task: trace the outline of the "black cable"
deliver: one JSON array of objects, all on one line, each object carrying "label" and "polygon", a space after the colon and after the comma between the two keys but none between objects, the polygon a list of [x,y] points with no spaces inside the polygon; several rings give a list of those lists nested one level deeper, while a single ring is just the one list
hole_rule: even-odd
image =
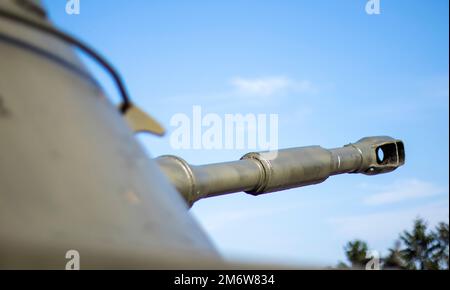
[{"label": "black cable", "polygon": [[125,113],[132,105],[131,101],[127,92],[124,84],[120,76],[114,68],[101,56],[87,45],[73,37],[63,32],[52,27],[35,21],[18,15],[5,10],[0,8],[0,17],[1,17],[20,23],[29,27],[46,33],[56,37],[61,40],[79,48],[98,62],[110,73],[114,80],[120,92],[123,102],[120,108],[121,113]]}]

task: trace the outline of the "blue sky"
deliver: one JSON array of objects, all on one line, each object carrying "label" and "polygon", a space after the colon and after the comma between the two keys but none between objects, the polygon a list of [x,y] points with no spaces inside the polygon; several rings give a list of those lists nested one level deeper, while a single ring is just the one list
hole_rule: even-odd
[{"label": "blue sky", "polygon": [[[449,152],[449,89],[448,76],[449,32],[448,1],[381,0],[381,15],[368,15],[365,11],[366,0],[289,0],[205,1],[139,0],[127,1],[81,0],[81,15],[70,16],[65,13],[65,0],[45,0],[51,17],[59,27],[81,38],[108,58],[121,73],[135,102],[165,125],[169,132],[166,137],[142,136],[138,137],[151,156],[178,154],[194,165],[239,159],[247,150],[175,150],[170,147],[170,118],[177,113],[192,115],[192,105],[201,105],[204,112],[220,114],[279,114],[279,147],[321,145],[327,148],[338,147],[366,136],[387,135],[405,140],[407,164],[393,173],[374,177],[351,175],[335,176],[320,185],[254,197],[242,193],[198,202],[191,211],[225,257],[301,264],[310,263],[332,265],[344,259],[343,246],[349,240],[355,238],[365,239],[372,249],[384,253],[394,242],[400,231],[410,227],[415,216],[423,216],[433,225],[439,221],[448,221]],[[114,101],[118,95],[105,74],[88,61],[88,63]],[[263,85],[251,90],[236,78],[246,83]]]}]

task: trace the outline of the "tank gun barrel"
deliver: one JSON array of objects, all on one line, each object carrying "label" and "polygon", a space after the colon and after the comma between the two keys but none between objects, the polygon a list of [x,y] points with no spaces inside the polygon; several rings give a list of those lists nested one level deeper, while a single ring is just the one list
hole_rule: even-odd
[{"label": "tank gun barrel", "polygon": [[326,180],[329,176],[346,173],[360,173],[368,175],[374,175],[391,172],[404,164],[405,160],[405,154],[403,142],[397,139],[382,136],[364,138],[355,143],[348,144],[343,147],[331,149],[325,149],[319,146],[300,147],[269,152],[249,153],[245,155],[238,161],[197,166],[189,164],[179,157],[170,155],[162,156],[156,159],[161,169],[190,205],[203,198],[238,192],[244,192],[255,195],[278,191],[320,183]]}]

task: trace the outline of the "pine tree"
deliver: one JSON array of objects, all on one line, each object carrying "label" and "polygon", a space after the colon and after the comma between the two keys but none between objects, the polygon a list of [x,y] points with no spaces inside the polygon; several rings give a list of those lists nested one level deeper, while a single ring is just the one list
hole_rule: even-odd
[{"label": "pine tree", "polygon": [[423,219],[419,218],[414,221],[414,226],[412,232],[404,231],[400,238],[406,248],[402,250],[402,255],[405,259],[407,268],[412,269],[418,269],[422,270],[433,269],[439,269],[438,265],[432,260],[433,244],[434,239],[433,234],[427,233],[427,224]]},{"label": "pine tree", "polygon": [[401,247],[401,241],[397,240],[394,245],[394,247],[389,249],[389,253],[386,257],[382,259],[383,261],[383,269],[406,269],[406,263],[404,258],[403,255]]},{"label": "pine tree", "polygon": [[363,269],[369,260],[369,259],[365,258],[367,257],[368,250],[368,246],[366,242],[359,240],[355,240],[351,242],[348,242],[344,249],[348,260],[350,261],[352,268]]},{"label": "pine tree", "polygon": [[449,269],[449,227],[448,223],[441,222],[436,228],[433,234],[434,242],[434,248],[433,259],[434,263],[438,265],[440,269]]}]

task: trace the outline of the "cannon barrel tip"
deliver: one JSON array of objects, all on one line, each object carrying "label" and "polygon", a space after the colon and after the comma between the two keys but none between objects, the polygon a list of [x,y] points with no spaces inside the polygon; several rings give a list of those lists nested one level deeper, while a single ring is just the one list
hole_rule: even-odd
[{"label": "cannon barrel tip", "polygon": [[385,136],[378,137],[369,137],[363,138],[357,142],[345,146],[351,146],[356,148],[360,152],[363,157],[361,167],[353,173],[362,173],[368,175],[374,175],[392,172],[392,171],[405,164],[405,154],[404,143],[400,140]]}]

